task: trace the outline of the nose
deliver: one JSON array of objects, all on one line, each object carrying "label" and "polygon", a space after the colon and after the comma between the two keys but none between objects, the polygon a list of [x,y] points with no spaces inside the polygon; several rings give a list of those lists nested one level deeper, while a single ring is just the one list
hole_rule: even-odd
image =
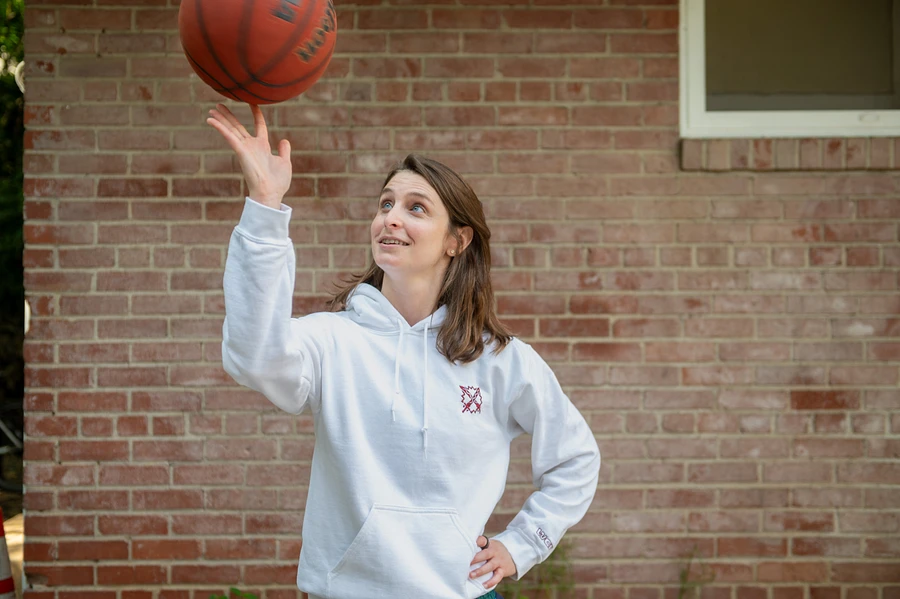
[{"label": "nose", "polygon": [[398,229],[401,223],[400,220],[400,216],[395,208],[390,209],[385,216],[384,224],[386,228],[393,229]]}]

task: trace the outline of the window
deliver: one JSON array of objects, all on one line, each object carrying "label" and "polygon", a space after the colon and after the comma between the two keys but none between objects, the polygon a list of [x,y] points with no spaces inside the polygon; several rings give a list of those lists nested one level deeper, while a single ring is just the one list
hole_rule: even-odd
[{"label": "window", "polygon": [[681,0],[680,54],[681,68],[681,133],[683,137],[715,138],[734,137],[849,137],[900,136],[900,0],[756,0],[738,3],[733,0]]}]

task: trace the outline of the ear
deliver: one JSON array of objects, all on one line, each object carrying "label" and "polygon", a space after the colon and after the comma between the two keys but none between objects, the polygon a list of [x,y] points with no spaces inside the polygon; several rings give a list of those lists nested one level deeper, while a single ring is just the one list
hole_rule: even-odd
[{"label": "ear", "polygon": [[451,236],[451,239],[448,244],[448,248],[447,252],[450,256],[454,257],[462,254],[471,242],[473,238],[473,229],[469,226],[464,226],[457,229],[455,236]]}]

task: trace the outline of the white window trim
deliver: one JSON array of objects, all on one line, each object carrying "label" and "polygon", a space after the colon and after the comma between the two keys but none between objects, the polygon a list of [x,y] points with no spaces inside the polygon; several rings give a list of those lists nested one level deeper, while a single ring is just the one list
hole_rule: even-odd
[{"label": "white window trim", "polygon": [[706,111],[705,66],[705,0],[680,0],[680,135],[685,138],[760,138],[829,137],[900,137],[900,110],[743,111]]}]

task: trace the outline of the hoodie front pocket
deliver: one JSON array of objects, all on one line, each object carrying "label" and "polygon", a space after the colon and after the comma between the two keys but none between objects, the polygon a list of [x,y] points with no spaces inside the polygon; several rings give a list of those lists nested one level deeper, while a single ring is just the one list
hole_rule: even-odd
[{"label": "hoodie front pocket", "polygon": [[375,504],[371,510],[359,532],[337,564],[328,575],[328,596],[344,599],[381,599],[392,596],[455,599],[478,596],[483,587],[468,577],[471,559],[478,550],[473,540],[469,539],[454,509],[387,506]]}]

